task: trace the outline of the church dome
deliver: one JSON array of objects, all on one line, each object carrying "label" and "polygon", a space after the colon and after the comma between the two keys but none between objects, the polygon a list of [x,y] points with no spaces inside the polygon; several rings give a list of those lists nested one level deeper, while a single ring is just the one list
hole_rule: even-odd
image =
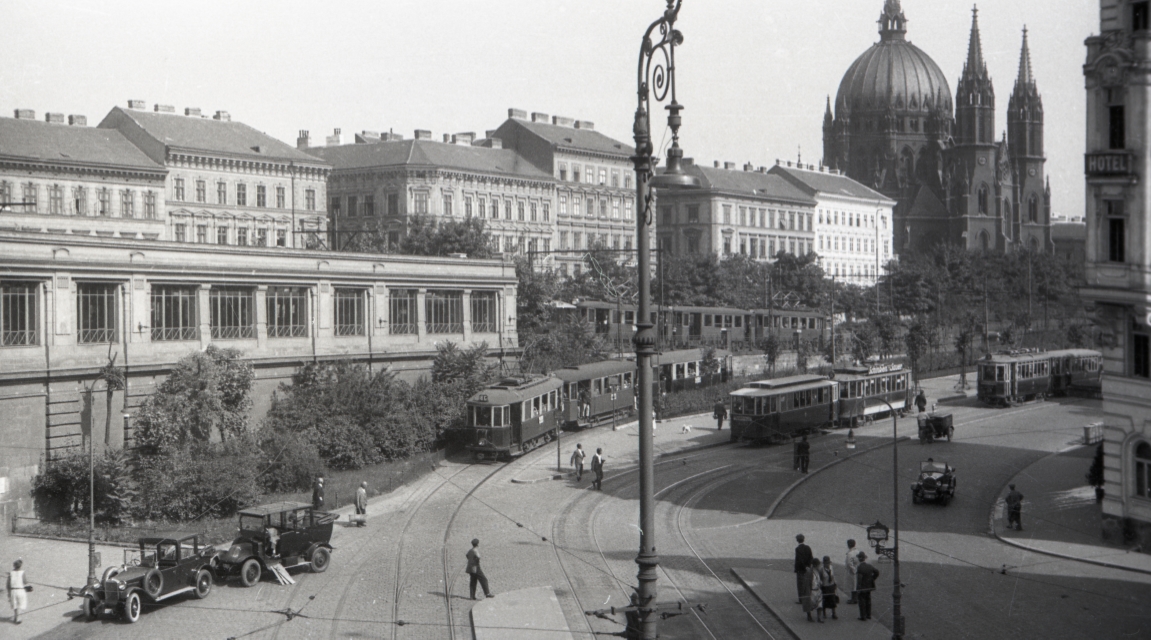
[{"label": "church dome", "polygon": [[906,21],[898,0],[887,0],[879,22],[881,40],[866,51],[851,65],[841,81],[836,98],[836,110],[844,114],[854,111],[885,111],[890,108],[898,112],[925,111],[941,108],[951,111],[952,97],[946,77],[934,60],[920,49],[906,40]]}]

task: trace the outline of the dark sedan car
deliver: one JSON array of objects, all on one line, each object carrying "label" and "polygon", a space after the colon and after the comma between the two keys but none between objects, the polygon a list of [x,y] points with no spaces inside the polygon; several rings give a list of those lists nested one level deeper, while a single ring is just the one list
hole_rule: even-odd
[{"label": "dark sedan car", "polygon": [[295,582],[285,570],[306,565],[315,573],[326,571],[330,560],[330,541],[336,514],[314,510],[310,504],[294,502],[279,502],[241,510],[239,517],[239,533],[228,550],[218,554],[217,577],[222,580],[237,572],[244,586],[254,586],[265,572],[271,572],[283,585]]},{"label": "dark sedan car", "polygon": [[946,506],[954,496],[956,488],[955,468],[951,467],[945,463],[936,462],[930,459],[921,463],[921,468],[918,480],[911,485],[913,503],[918,503],[922,501],[940,501]]}]

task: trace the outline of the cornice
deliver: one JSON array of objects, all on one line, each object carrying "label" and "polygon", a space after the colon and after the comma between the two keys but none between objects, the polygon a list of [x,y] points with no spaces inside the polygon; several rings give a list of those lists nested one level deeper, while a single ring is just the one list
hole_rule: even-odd
[{"label": "cornice", "polygon": [[80,162],[59,161],[55,160],[50,161],[0,156],[0,169],[11,169],[21,171],[36,171],[52,173],[71,173],[81,175],[104,176],[120,176],[128,178],[147,179],[163,181],[168,173],[167,169],[159,166],[154,169],[116,165],[108,165]]}]

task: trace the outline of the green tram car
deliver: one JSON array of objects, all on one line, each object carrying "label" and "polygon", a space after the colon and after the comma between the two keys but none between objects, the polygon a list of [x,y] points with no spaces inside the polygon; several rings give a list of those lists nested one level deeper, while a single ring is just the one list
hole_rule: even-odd
[{"label": "green tram car", "polygon": [[467,401],[466,447],[478,459],[506,459],[520,455],[549,442],[557,435],[561,418],[561,395],[562,381],[557,377],[536,375],[521,375],[506,378],[486,388]]},{"label": "green tram car", "polygon": [[731,441],[778,442],[834,424],[836,417],[839,386],[835,382],[819,375],[807,374],[752,382],[749,386],[730,393],[731,419]]},{"label": "green tram car", "polygon": [[835,369],[834,379],[839,388],[837,425],[841,427],[852,428],[871,421],[875,418],[891,413],[884,400],[897,412],[902,413],[907,411],[912,402],[909,371],[903,370],[903,364],[868,366],[854,366]]},{"label": "green tram car", "polygon": [[589,428],[632,413],[635,405],[635,392],[634,387],[636,372],[635,362],[630,360],[608,360],[560,369],[553,374],[562,381],[562,393],[563,403],[560,420],[562,427],[568,429]]},{"label": "green tram car", "polygon": [[1065,395],[1069,393],[1097,396],[1101,390],[1102,354],[1097,351],[1082,349],[1069,349],[1043,352],[1033,351],[1021,351],[989,354],[977,364],[978,379],[977,388],[978,398],[987,404],[1004,407],[1052,395]]}]

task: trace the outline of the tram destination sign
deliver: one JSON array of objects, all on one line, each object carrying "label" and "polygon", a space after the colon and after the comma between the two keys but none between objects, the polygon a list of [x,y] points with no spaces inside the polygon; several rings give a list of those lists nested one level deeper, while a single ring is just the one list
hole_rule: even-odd
[{"label": "tram destination sign", "polygon": [[1090,177],[1125,176],[1132,175],[1132,160],[1131,155],[1125,152],[1102,152],[1085,154],[1085,174]]}]

